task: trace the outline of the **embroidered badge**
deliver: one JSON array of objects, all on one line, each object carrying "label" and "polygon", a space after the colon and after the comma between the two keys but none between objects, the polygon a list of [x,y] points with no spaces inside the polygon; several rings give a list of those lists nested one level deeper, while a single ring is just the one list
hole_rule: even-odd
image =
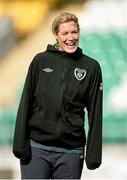
[{"label": "embroidered badge", "polygon": [[84,77],[86,76],[86,70],[78,68],[77,67],[74,71],[74,74],[77,80],[81,80],[85,78]]},{"label": "embroidered badge", "polygon": [[45,68],[44,70],[43,68],[43,71],[49,73],[53,71],[53,70],[49,68]]}]

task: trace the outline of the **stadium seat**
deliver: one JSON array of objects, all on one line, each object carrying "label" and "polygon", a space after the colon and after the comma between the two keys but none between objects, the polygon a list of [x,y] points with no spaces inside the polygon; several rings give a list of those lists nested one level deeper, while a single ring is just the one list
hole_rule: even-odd
[{"label": "stadium seat", "polygon": [[102,32],[98,34],[98,38],[100,39],[101,44],[101,48],[106,51],[107,50],[111,49],[112,48],[118,48],[118,45],[116,39],[113,34],[113,32]]},{"label": "stadium seat", "polygon": [[0,115],[0,144],[12,144],[14,132],[15,123],[16,115],[16,111],[17,111],[16,107],[12,107],[10,108],[4,109],[1,114],[3,115]]},{"label": "stadium seat", "polygon": [[104,123],[103,137],[105,142],[126,142],[127,140],[127,124],[126,122],[127,118],[127,114],[111,114],[105,119],[104,120],[105,125]]},{"label": "stadium seat", "polygon": [[109,98],[109,94],[112,88],[115,87],[119,86],[121,79],[121,78],[127,71],[127,62],[126,58],[127,46],[127,34],[122,32],[122,34],[116,32],[110,31],[112,32],[84,32],[80,34],[81,38],[80,43],[80,47],[83,48],[83,52],[87,55],[95,59],[100,63],[102,71],[103,78],[104,100],[104,129],[103,138],[105,142],[116,142],[120,141],[124,142],[127,141],[127,113],[123,114],[115,114],[108,112],[108,108],[107,99]]}]

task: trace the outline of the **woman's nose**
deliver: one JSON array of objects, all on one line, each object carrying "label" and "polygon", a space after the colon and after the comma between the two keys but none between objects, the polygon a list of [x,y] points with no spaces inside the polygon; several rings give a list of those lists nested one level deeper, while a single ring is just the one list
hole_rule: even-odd
[{"label": "woman's nose", "polygon": [[68,35],[68,40],[73,40],[74,38],[72,34],[70,32]]}]

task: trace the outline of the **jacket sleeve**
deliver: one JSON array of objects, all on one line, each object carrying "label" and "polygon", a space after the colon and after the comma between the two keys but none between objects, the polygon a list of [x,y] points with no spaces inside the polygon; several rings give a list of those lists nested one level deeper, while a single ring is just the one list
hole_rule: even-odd
[{"label": "jacket sleeve", "polygon": [[38,58],[35,56],[29,67],[25,82],[21,98],[18,109],[16,121],[15,128],[13,143],[13,152],[16,157],[23,160],[27,159],[30,155],[29,132],[28,125],[28,121],[30,118],[32,114],[33,101],[34,97],[34,93],[36,86],[38,78],[38,70],[36,58]]},{"label": "jacket sleeve", "polygon": [[96,66],[94,66],[91,74],[91,78],[90,82],[88,99],[87,108],[86,106],[88,113],[88,133],[87,137],[86,154],[86,162],[87,168],[92,170],[97,168],[101,165],[102,157],[102,113],[103,109],[102,100],[103,96],[102,83],[102,75],[100,66],[97,62]]}]

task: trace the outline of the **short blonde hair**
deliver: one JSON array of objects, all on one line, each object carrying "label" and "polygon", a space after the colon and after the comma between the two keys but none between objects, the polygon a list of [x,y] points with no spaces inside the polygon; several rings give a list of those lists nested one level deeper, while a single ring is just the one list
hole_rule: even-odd
[{"label": "short blonde hair", "polygon": [[79,19],[75,16],[77,15],[73,15],[75,14],[64,12],[66,13],[61,13],[60,15],[55,18],[52,24],[52,30],[53,34],[57,34],[59,30],[59,26],[63,23],[64,23],[68,22],[73,21],[77,24],[78,30],[80,30],[78,20]]}]

